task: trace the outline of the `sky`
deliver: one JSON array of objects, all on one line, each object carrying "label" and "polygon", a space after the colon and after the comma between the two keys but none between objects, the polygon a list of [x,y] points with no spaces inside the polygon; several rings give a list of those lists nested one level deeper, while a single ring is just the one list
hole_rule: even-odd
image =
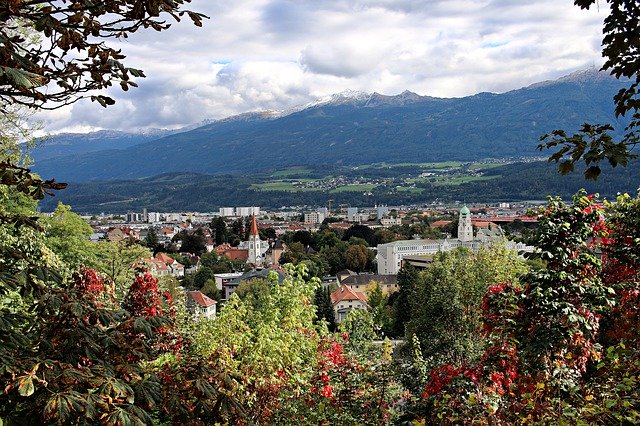
[{"label": "sky", "polygon": [[164,32],[142,31],[116,44],[126,56],[125,65],[143,69],[147,78],[137,80],[139,87],[126,92],[115,89],[107,93],[116,100],[116,105],[105,108],[86,100],[61,109],[36,115],[45,132],[83,132],[104,129],[135,131],[156,128],[179,128],[211,119],[218,119],[245,112],[263,110],[284,110],[309,103],[331,94],[352,90],[393,95],[409,90],[419,94],[440,97],[459,97],[484,92],[500,93],[569,74],[574,71],[602,65],[601,49],[602,23],[607,14],[606,3],[587,11],[574,6],[571,0],[298,0],[194,0],[187,7],[211,17],[198,28],[185,19]]}]

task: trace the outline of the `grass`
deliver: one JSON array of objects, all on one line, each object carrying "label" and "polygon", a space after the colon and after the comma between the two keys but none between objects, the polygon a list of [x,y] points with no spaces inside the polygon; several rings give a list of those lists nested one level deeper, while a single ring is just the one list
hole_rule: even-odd
[{"label": "grass", "polygon": [[424,190],[420,188],[410,187],[399,187],[395,189],[399,192],[414,193],[420,193]]}]

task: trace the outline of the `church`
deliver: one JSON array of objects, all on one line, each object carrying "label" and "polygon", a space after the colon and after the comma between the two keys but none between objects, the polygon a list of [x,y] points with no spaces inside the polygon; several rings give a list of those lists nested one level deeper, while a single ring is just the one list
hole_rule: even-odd
[{"label": "church", "polygon": [[248,250],[248,254],[247,263],[256,267],[264,266],[266,253],[269,248],[269,242],[260,239],[255,213],[252,218],[248,241],[241,242],[238,248]]},{"label": "church", "polygon": [[[402,262],[405,257],[414,256],[431,256],[439,252],[449,251],[459,247],[465,247],[476,252],[482,247],[490,246],[495,239],[503,239],[504,235],[499,227],[492,230],[482,229],[474,236],[470,210],[465,206],[459,212],[458,239],[421,239],[394,241],[386,244],[378,244],[376,257],[378,275],[396,275],[402,267]],[[533,249],[521,243],[505,240],[506,246],[519,252],[530,251]]]}]

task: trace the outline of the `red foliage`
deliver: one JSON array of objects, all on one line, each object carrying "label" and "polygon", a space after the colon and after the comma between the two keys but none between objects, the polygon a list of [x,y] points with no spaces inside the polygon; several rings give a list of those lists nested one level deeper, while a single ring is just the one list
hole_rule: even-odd
[{"label": "red foliage", "polygon": [[73,284],[75,289],[79,291],[83,295],[96,296],[102,294],[105,290],[105,285],[103,280],[98,273],[93,269],[81,266],[79,271],[73,273]]},{"label": "red foliage", "polygon": [[134,316],[148,317],[163,316],[162,302],[157,285],[157,279],[152,276],[148,271],[137,275],[129,290],[124,302],[124,307]]}]

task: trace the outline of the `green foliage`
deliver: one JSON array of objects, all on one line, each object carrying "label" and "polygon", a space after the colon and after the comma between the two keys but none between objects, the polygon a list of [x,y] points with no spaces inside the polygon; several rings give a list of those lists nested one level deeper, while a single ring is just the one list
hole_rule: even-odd
[{"label": "green foliage", "polygon": [[136,267],[140,259],[144,258],[148,258],[152,255],[146,247],[123,240],[118,242],[101,241],[94,244],[93,249],[95,252],[95,263],[89,265],[107,276],[110,281],[114,284],[117,292],[122,295],[126,292],[128,284],[132,282],[136,274]]},{"label": "green foliage", "polygon": [[375,282],[367,288],[367,303],[369,306],[369,312],[371,313],[376,333],[379,337],[390,334],[392,322],[391,313],[391,308],[388,304],[389,300],[388,296],[383,292],[379,283]]},{"label": "green foliage", "polygon": [[329,287],[320,286],[316,289],[314,303],[316,307],[317,319],[319,321],[325,321],[327,326],[328,330],[332,332],[336,330],[335,313],[331,302],[330,295],[331,291]]},{"label": "green foliage", "polygon": [[399,290],[393,301],[393,320],[392,335],[396,337],[401,337],[406,335],[405,329],[407,324],[411,319],[413,314],[411,300],[413,299],[418,278],[418,271],[412,265],[408,264],[399,272],[397,277]]},{"label": "green foliage", "polygon": [[527,272],[526,262],[502,244],[497,244],[489,248],[484,248],[476,253],[463,249],[438,253],[429,267],[420,274],[415,284],[414,295],[411,301],[413,315],[407,325],[405,339],[415,335],[421,343],[422,353],[433,366],[448,363],[455,365],[477,360],[483,350],[486,341],[482,333],[483,316],[481,309],[482,299],[489,286],[505,282],[516,282],[519,275]]},{"label": "green foliage", "polygon": [[347,316],[338,326],[338,331],[345,333],[349,336],[349,340],[345,346],[350,351],[354,354],[361,357],[367,357],[370,350],[372,342],[376,336],[373,316],[365,309],[354,309],[349,312]]},{"label": "green foliage", "polygon": [[205,358],[213,356],[221,363],[220,368],[238,378],[239,385],[236,397],[242,404],[250,409],[252,420],[257,421],[267,415],[276,396],[275,390],[285,386],[294,394],[300,394],[300,387],[307,379],[310,373],[308,367],[312,366],[316,349],[314,318],[315,314],[310,305],[318,283],[315,279],[308,282],[303,279],[306,272],[303,267],[294,268],[289,264],[286,277],[280,285],[276,274],[269,275],[267,290],[260,285],[261,291],[257,294],[243,299],[234,294],[222,310],[215,321],[200,324],[194,332],[194,353]]},{"label": "green foliage", "polygon": [[46,241],[47,246],[59,257],[64,261],[71,270],[76,270],[82,265],[91,265],[96,263],[95,250],[95,243],[89,241],[93,231],[90,225],[78,215],[72,212],[71,207],[60,203],[51,217],[45,217],[40,220],[45,229]]},{"label": "green foliage", "polygon": [[478,363],[456,367],[446,363],[430,371],[423,395],[427,417],[435,421],[479,423],[490,413],[495,424],[636,424],[639,420],[640,398],[637,381],[640,366],[638,305],[640,301],[639,276],[640,241],[637,236],[640,213],[640,198],[619,196],[616,203],[601,202],[597,198],[578,193],[570,206],[557,199],[550,199],[547,208],[541,211],[540,226],[533,239],[546,268],[533,270],[521,278],[523,285],[504,283],[490,287],[483,300],[484,328],[489,343]]}]

